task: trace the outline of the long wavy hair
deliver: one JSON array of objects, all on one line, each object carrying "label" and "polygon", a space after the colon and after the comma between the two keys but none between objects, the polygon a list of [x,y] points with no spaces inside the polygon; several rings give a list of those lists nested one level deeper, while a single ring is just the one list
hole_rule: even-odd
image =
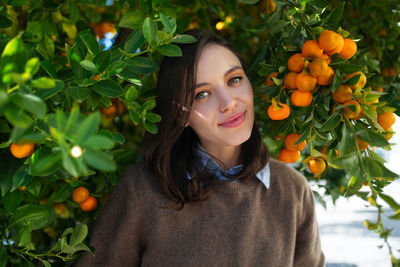
[{"label": "long wavy hair", "polygon": [[[240,61],[245,71],[245,65],[243,60],[231,44],[222,38],[212,33],[196,29],[184,32],[195,37],[199,41],[188,44],[179,44],[183,55],[179,57],[164,57],[161,63],[158,76],[155,112],[162,116],[162,120],[158,125],[159,130],[157,134],[146,133],[141,146],[141,154],[148,168],[157,178],[164,192],[170,199],[174,200],[183,207],[186,202],[206,199],[208,188],[217,178],[210,174],[206,169],[199,172],[195,166],[199,159],[194,151],[199,142],[199,138],[190,126],[185,127],[194,98],[197,65],[199,57],[206,46],[213,45],[221,45],[230,50]],[[242,180],[255,178],[256,173],[264,167],[268,160],[268,150],[263,142],[255,121],[250,138],[242,144],[239,160],[245,166],[239,175],[227,177],[233,180]],[[221,166],[222,162],[214,158]],[[190,172],[191,180],[186,176]]]}]

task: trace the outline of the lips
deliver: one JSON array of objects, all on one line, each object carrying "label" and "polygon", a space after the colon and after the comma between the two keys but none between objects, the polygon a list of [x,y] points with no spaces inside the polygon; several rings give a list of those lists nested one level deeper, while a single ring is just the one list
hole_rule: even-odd
[{"label": "lips", "polygon": [[246,112],[245,110],[244,112],[238,113],[230,117],[226,120],[223,122],[219,124],[219,126],[226,127],[236,127],[238,126],[244,121]]}]

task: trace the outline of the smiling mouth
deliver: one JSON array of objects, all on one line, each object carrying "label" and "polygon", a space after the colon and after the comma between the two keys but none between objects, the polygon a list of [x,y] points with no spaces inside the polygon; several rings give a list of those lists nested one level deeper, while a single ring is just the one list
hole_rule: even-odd
[{"label": "smiling mouth", "polygon": [[222,123],[218,125],[222,127],[232,128],[240,126],[244,121],[246,117],[246,111],[241,114],[241,115],[236,118],[225,123]]}]

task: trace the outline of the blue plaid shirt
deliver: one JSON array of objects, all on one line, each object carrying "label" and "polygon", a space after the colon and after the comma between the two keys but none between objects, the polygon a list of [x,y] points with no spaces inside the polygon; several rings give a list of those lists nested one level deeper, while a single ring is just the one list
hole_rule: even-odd
[{"label": "blue plaid shirt", "polygon": [[[207,167],[209,172],[214,175],[218,178],[222,180],[230,180],[224,174],[237,175],[241,172],[243,168],[243,164],[240,164],[233,167],[226,171],[223,171],[213,158],[205,151],[203,147],[199,144],[195,151],[200,157],[199,170],[200,171]],[[270,172],[269,163],[267,163],[263,169],[259,171],[256,175],[259,180],[268,188],[270,184]],[[187,173],[188,179],[191,179],[191,174]]]}]

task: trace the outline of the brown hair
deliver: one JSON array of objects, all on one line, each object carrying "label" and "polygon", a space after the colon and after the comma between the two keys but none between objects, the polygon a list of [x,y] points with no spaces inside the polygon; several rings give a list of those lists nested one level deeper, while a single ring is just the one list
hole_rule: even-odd
[{"label": "brown hair", "polygon": [[[159,130],[157,134],[146,133],[142,142],[141,153],[148,168],[154,173],[166,195],[170,198],[183,206],[187,202],[201,200],[205,194],[208,185],[212,184],[217,178],[207,172],[206,167],[201,173],[195,168],[195,164],[200,160],[194,152],[194,148],[199,144],[199,138],[190,126],[184,127],[189,118],[190,108],[193,104],[197,63],[203,49],[209,45],[220,45],[227,48],[238,57],[244,70],[245,66],[241,57],[231,44],[222,38],[211,33],[196,29],[184,32],[195,37],[199,41],[188,44],[178,44],[184,54],[180,57],[164,57],[161,63],[158,76],[155,112],[162,116],[162,121],[158,124]],[[240,162],[244,164],[243,171],[237,176],[232,176],[227,178],[241,180],[253,178],[266,164],[268,160],[268,151],[260,135],[258,128],[254,122],[250,138],[241,145]],[[188,180],[187,173],[191,174],[192,178]]]}]

